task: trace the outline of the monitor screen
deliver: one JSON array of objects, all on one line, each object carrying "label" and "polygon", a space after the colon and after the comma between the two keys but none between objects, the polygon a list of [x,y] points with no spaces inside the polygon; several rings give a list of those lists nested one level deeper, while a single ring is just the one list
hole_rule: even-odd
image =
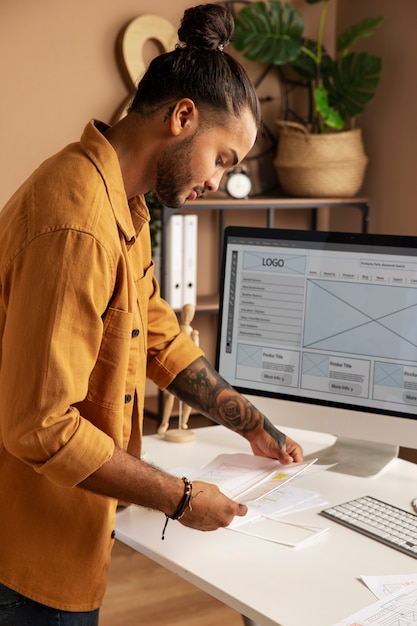
[{"label": "monitor screen", "polygon": [[229,227],[225,230],[221,280],[220,308],[216,366],[222,376],[252,400],[274,423],[322,431],[363,443],[417,447],[417,239],[410,237],[237,227]]}]

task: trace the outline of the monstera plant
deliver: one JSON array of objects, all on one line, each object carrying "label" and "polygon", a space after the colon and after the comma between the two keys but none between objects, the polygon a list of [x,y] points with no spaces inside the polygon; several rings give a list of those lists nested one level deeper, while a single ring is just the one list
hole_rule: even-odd
[{"label": "monstera plant", "polygon": [[274,162],[282,191],[289,195],[303,197],[351,197],[357,194],[362,185],[368,160],[364,150],[361,129],[355,127],[356,119],[373,99],[381,75],[381,57],[365,52],[352,52],[352,48],[362,38],[371,36],[382,21],[382,17],[368,18],[348,28],[337,37],[335,55],[330,55],[323,45],[326,19],[331,0],[304,0],[309,4],[322,3],[316,41],[304,37],[304,20],[300,12],[289,2],[269,0],[269,2],[257,1],[249,3],[235,15],[235,30],[232,45],[248,59],[268,65],[287,65],[309,88],[311,113],[306,123],[301,125],[292,121],[278,120],[279,133],[277,153]]},{"label": "monstera plant", "polygon": [[368,18],[348,28],[337,37],[336,54],[332,58],[324,48],[323,39],[328,9],[332,0],[304,0],[309,4],[322,3],[316,41],[304,37],[304,20],[301,14],[291,3],[274,0],[268,2],[257,1],[247,4],[235,17],[235,30],[232,45],[248,59],[270,65],[289,65],[303,81],[311,85],[314,102],[313,117],[310,121],[312,133],[324,133],[330,129],[345,130],[352,127],[355,120],[373,99],[381,75],[381,57],[365,52],[352,52],[352,49],[359,39],[371,36],[382,21],[382,17]]}]

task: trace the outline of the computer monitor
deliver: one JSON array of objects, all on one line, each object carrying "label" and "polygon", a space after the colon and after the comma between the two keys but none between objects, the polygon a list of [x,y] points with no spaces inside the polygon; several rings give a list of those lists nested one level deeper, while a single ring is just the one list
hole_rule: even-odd
[{"label": "computer monitor", "polygon": [[221,375],[246,396],[275,424],[329,433],[337,437],[335,445],[318,453],[320,463],[337,463],[334,470],[357,475],[375,475],[397,454],[399,445],[417,449],[417,238],[412,237],[239,227],[230,226],[224,232],[216,366]]}]

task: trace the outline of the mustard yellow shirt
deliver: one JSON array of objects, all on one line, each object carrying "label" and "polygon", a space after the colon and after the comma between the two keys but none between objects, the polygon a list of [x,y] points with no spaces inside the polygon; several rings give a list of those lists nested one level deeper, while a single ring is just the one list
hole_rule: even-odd
[{"label": "mustard yellow shirt", "polygon": [[141,197],[128,204],[116,153],[101,132],[105,126],[91,120],[80,139],[43,163],[14,195],[0,214],[0,582],[37,601],[67,611],[89,611],[101,605],[112,546],[116,501],[80,489],[76,485],[111,458],[115,444],[140,455],[140,437],[132,441],[131,430],[141,432],[146,375],[164,389],[182,369],[203,353],[180,331],[176,316],[161,298],[151,258],[148,209]]}]

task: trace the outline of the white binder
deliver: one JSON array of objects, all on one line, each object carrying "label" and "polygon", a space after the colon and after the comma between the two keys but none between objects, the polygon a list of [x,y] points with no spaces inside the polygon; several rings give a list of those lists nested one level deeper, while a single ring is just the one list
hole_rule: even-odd
[{"label": "white binder", "polygon": [[183,304],[190,304],[196,307],[197,281],[197,248],[198,226],[198,216],[193,214],[187,214],[183,216],[183,280]]},{"label": "white binder", "polygon": [[166,259],[164,263],[165,267],[165,298],[174,309],[180,309],[183,305],[183,215],[179,214],[173,214],[169,219],[167,223],[166,240]]}]

